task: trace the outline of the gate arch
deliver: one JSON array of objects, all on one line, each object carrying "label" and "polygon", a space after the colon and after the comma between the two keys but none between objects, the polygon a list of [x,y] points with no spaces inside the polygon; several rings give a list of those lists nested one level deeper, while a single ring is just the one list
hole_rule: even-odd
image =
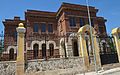
[{"label": "gate arch", "polygon": [[[82,27],[78,30],[79,39],[80,45],[80,53],[81,55],[84,59],[86,68],[90,67],[90,57],[89,59],[87,48],[88,50],[87,46],[86,37],[86,32],[90,33],[90,25],[86,25]],[[93,43],[94,48],[95,50],[95,54],[97,55],[95,55],[97,59],[96,60],[96,65],[100,67],[101,67],[100,57],[99,53],[99,49],[96,37],[95,33],[96,35],[96,33],[93,27],[91,27],[92,33],[92,37],[94,42]],[[92,42],[90,41],[91,39],[91,37],[90,39],[89,41]]]},{"label": "gate arch", "polygon": [[112,31],[112,34],[115,40],[115,43],[117,51],[119,63],[120,63],[120,27],[116,28],[115,27]]}]

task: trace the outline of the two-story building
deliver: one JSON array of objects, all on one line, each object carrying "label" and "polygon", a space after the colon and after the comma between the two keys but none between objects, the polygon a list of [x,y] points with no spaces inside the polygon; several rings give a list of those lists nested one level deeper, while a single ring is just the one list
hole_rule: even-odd
[{"label": "two-story building", "polygon": [[[78,46],[79,48],[79,43],[77,40],[76,34],[79,28],[87,24],[89,24],[88,17],[87,6],[74,4],[66,3],[62,3],[62,4],[58,10],[57,12],[43,11],[33,10],[29,10],[25,11],[25,20],[21,20],[20,17],[14,17],[14,19],[6,19],[3,22],[5,28],[4,31],[4,45],[5,49],[3,53],[2,60],[14,60],[16,59],[17,49],[17,35],[16,28],[17,28],[19,23],[24,23],[26,29],[25,38],[25,54],[28,60],[29,59],[35,59],[52,58],[56,58],[63,57],[68,56],[66,57],[73,56],[80,56]],[[102,17],[98,17],[97,15],[98,9],[97,9],[94,7],[90,6],[89,9],[90,7],[91,24],[94,29],[95,29],[96,33],[96,35],[103,37],[107,36],[105,22],[107,21]],[[72,38],[68,38],[71,36],[76,36]],[[65,47],[63,50],[61,47],[61,46]]]}]

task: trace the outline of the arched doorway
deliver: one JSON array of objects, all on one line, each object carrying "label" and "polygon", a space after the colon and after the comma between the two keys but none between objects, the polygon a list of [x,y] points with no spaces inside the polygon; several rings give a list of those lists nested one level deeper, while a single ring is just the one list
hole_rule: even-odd
[{"label": "arched doorway", "polygon": [[49,50],[50,56],[54,56],[54,46],[51,42],[51,44],[49,44]]},{"label": "arched doorway", "polygon": [[77,39],[73,39],[72,42],[73,55],[75,56],[79,56],[78,45]]},{"label": "arched doorway", "polygon": [[44,44],[46,43],[42,44],[42,58],[46,58],[46,44]]},{"label": "arched doorway", "polygon": [[34,59],[37,59],[38,58],[38,54],[39,46],[38,44],[34,44],[33,48],[34,50]]},{"label": "arched doorway", "polygon": [[14,60],[14,49],[12,47],[9,52],[9,60]]}]

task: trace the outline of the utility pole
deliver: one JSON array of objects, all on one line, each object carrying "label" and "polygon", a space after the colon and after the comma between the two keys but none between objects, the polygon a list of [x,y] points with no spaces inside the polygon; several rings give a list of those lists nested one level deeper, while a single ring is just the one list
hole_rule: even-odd
[{"label": "utility pole", "polygon": [[96,52],[94,47],[94,43],[92,33],[93,35],[92,28],[90,15],[89,4],[88,0],[86,0],[87,7],[88,15],[89,22],[90,28],[90,35],[92,43],[92,45],[91,45],[93,50],[94,56],[94,61],[95,67],[95,71],[97,74],[97,70],[96,57]]}]

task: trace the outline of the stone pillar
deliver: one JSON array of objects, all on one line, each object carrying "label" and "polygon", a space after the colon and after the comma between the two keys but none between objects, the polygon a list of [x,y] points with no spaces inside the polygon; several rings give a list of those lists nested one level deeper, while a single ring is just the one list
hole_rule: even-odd
[{"label": "stone pillar", "polygon": [[24,35],[26,34],[23,34],[27,31],[26,30],[24,27],[23,23],[20,23],[18,28],[16,28],[18,34],[17,35],[17,46],[18,46],[17,50],[17,54],[16,67],[16,75],[24,75]]},{"label": "stone pillar", "polygon": [[97,69],[100,69],[101,68],[101,64],[100,53],[99,55],[100,51],[99,46],[97,40],[96,35],[93,35],[94,45],[96,57],[96,61]]},{"label": "stone pillar", "polygon": [[61,38],[60,41],[60,48],[59,52],[60,54],[60,58],[61,58],[65,57],[64,44],[64,38]]},{"label": "stone pillar", "polygon": [[67,57],[72,57],[73,56],[72,45],[68,42],[66,42],[66,49]]},{"label": "stone pillar", "polygon": [[80,51],[81,56],[84,58],[84,63],[86,67],[86,69],[89,68],[90,65],[88,55],[86,46],[86,42],[84,36],[85,35],[79,34],[80,38],[79,36],[80,40],[79,43],[80,41],[80,48],[82,49],[79,49]]},{"label": "stone pillar", "polygon": [[115,46],[116,44],[117,53],[119,62],[120,64],[120,37],[119,39],[120,35],[119,37],[120,31],[120,26],[119,28],[115,28],[112,30],[112,34],[115,40]]},{"label": "stone pillar", "polygon": [[[78,32],[79,39],[80,45],[79,49],[80,47],[79,51],[80,49],[80,54],[84,59],[84,63],[87,69],[90,67],[89,56],[88,55],[86,42],[85,38],[86,32],[89,32],[90,33],[90,26],[88,25],[84,25],[86,26],[81,27]],[[99,48],[95,34],[95,32],[94,28],[91,28],[92,29],[92,33],[94,34],[91,34],[93,38],[93,43],[94,47],[93,45],[94,49],[92,50],[96,49],[94,50],[96,51],[92,51],[96,53],[93,53],[95,57],[94,56],[95,62],[94,62],[97,66],[98,69],[98,65],[100,69],[101,65],[101,64],[99,52]],[[96,58],[96,59],[95,60],[95,58]],[[96,66],[95,65],[95,67],[96,67]]]}]

